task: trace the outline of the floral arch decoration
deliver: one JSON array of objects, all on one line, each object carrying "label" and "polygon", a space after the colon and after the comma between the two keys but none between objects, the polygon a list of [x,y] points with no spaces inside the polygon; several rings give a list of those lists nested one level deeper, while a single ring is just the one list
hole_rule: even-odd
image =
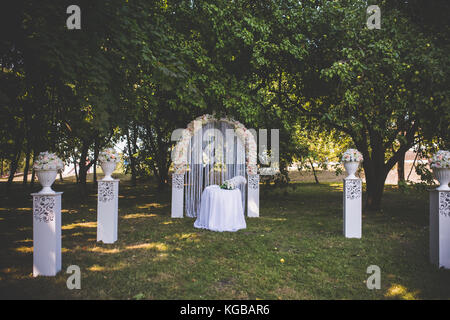
[{"label": "floral arch decoration", "polygon": [[[205,114],[195,119],[188,124],[186,130],[183,131],[181,139],[175,146],[173,164],[174,162],[174,174],[184,174],[187,169],[187,155],[188,149],[191,139],[202,127],[205,124],[212,121],[218,121],[228,123],[234,128],[236,136],[237,136],[245,146],[247,175],[253,175],[257,174],[257,145],[254,137],[250,130],[248,130],[241,122],[227,118],[216,119],[213,115]],[[196,123],[201,124],[199,127]]]},{"label": "floral arch decoration", "polygon": [[[172,153],[172,157],[174,170],[172,177],[172,217],[183,217],[184,207],[184,200],[185,176],[188,170],[188,155],[190,151],[191,142],[194,137],[203,127],[203,126],[216,121],[220,123],[225,123],[230,129],[234,129],[235,136],[240,140],[245,151],[245,169],[248,179],[247,190],[243,190],[243,196],[245,199],[245,191],[247,191],[247,215],[250,217],[259,217],[259,178],[257,164],[257,146],[255,138],[250,130],[248,130],[241,122],[228,118],[217,118],[213,115],[205,114],[191,121],[183,131]],[[190,199],[186,193],[187,206]]]}]

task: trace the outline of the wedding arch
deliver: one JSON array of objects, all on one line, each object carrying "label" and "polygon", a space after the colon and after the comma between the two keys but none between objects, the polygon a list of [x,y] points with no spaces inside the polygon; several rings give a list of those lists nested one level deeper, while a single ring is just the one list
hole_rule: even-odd
[{"label": "wedding arch", "polygon": [[232,119],[224,118],[219,119],[211,115],[203,115],[190,122],[186,129],[182,130],[172,154],[174,169],[172,176],[172,198],[171,217],[176,218],[182,218],[184,211],[187,217],[197,217],[201,201],[201,194],[206,186],[214,184],[220,184],[224,181],[238,175],[245,176],[248,184],[239,186],[242,197],[243,208],[247,208],[247,217],[259,217],[259,178],[257,166],[257,145],[252,132],[239,122]]}]

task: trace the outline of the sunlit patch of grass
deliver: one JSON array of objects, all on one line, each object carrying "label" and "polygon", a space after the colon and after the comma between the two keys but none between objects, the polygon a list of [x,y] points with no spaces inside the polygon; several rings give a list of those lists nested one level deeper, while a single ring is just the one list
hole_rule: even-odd
[{"label": "sunlit patch of grass", "polygon": [[141,218],[158,217],[156,216],[158,215],[154,214],[136,213],[134,214],[128,214],[124,216],[120,217],[123,219],[132,219]]},{"label": "sunlit patch of grass", "polygon": [[82,222],[78,223],[74,223],[67,225],[62,226],[62,230],[69,230],[77,228],[96,228],[97,226],[97,222]]},{"label": "sunlit patch of grass", "polygon": [[262,218],[266,220],[277,221],[287,221],[287,218]]},{"label": "sunlit patch of grass", "polygon": [[95,265],[92,266],[88,268],[86,268],[90,271],[98,272],[99,271],[105,271],[106,269],[106,268],[101,266]]},{"label": "sunlit patch of grass", "polygon": [[61,213],[69,214],[73,214],[78,212],[77,210],[69,209],[63,209],[62,208]]},{"label": "sunlit patch of grass", "polygon": [[167,251],[169,248],[166,244],[158,242],[153,242],[155,243],[145,243],[127,246],[126,248],[127,250],[144,249],[151,250],[151,249],[159,251]]},{"label": "sunlit patch of grass", "polygon": [[95,247],[87,249],[92,252],[97,252],[101,253],[112,254],[119,253],[120,251],[120,249],[116,248],[111,249],[100,247]]},{"label": "sunlit patch of grass", "polygon": [[387,291],[385,295],[386,297],[391,298],[397,298],[405,300],[416,300],[417,296],[420,292],[419,290],[413,291],[415,292],[409,292],[407,288],[399,284],[393,284]]},{"label": "sunlit patch of grass", "polygon": [[32,253],[33,251],[33,247],[26,247],[25,246],[21,247],[15,248],[15,251],[23,253]]},{"label": "sunlit patch of grass", "polygon": [[74,236],[83,236],[84,234],[80,232],[77,232],[70,235],[73,237]]},{"label": "sunlit patch of grass", "polygon": [[24,243],[33,242],[33,239],[22,239],[24,240],[14,241],[17,243]]},{"label": "sunlit patch of grass", "polygon": [[198,234],[194,233],[177,233],[170,237],[170,238],[178,240],[191,240],[193,241],[198,239]]}]

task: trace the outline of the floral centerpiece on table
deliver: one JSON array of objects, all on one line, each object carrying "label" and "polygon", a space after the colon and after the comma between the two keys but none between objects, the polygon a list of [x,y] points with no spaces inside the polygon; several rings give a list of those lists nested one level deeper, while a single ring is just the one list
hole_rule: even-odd
[{"label": "floral centerpiece on table", "polygon": [[220,186],[221,189],[230,190],[234,190],[236,188],[235,184],[231,181],[229,180],[227,180],[223,182]]},{"label": "floral centerpiece on table", "polygon": [[107,148],[109,149],[105,149],[99,153],[98,160],[105,175],[105,177],[101,180],[109,181],[113,180],[112,176],[111,175],[114,171],[116,167],[116,165],[120,160],[120,158],[117,152],[112,148]]},{"label": "floral centerpiece on table", "polygon": [[245,177],[241,176],[236,176],[228,180],[225,180],[220,186],[220,188],[228,190],[233,190],[240,186],[239,185],[247,183]]},{"label": "floral centerpiece on table", "polygon": [[449,185],[450,179],[450,152],[446,150],[439,150],[436,154],[435,153],[429,161],[435,177],[439,181],[440,185],[436,190],[443,191],[450,191]]},{"label": "floral centerpiece on table", "polygon": [[342,158],[342,162],[361,162],[363,159],[363,157],[361,153],[356,149],[347,149],[343,154]]},{"label": "floral centerpiece on table", "polygon": [[56,193],[52,190],[51,186],[55,180],[58,172],[62,172],[64,167],[64,162],[57,156],[53,153],[46,152],[40,153],[35,161],[34,160],[33,168],[35,171],[39,181],[43,188],[39,193],[46,194],[52,194]]}]

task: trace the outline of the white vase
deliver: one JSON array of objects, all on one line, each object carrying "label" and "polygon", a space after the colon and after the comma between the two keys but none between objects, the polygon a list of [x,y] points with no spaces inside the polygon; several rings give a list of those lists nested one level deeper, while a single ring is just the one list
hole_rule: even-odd
[{"label": "white vase", "polygon": [[450,168],[439,168],[433,167],[433,171],[434,175],[441,185],[435,189],[437,190],[442,191],[450,191],[449,185],[450,179]]},{"label": "white vase", "polygon": [[105,181],[109,181],[114,180],[111,175],[114,171],[116,167],[116,162],[108,161],[110,162],[103,162],[101,163],[101,167],[105,175],[105,177],[101,180]]},{"label": "white vase", "polygon": [[359,162],[355,161],[351,161],[349,162],[344,162],[344,166],[346,171],[348,175],[346,178],[349,179],[355,179],[357,178],[355,175],[359,165]]},{"label": "white vase", "polygon": [[38,193],[43,194],[54,194],[55,192],[56,191],[52,190],[51,186],[55,180],[57,175],[57,170],[35,170],[37,176],[40,184],[43,186],[42,190]]}]

